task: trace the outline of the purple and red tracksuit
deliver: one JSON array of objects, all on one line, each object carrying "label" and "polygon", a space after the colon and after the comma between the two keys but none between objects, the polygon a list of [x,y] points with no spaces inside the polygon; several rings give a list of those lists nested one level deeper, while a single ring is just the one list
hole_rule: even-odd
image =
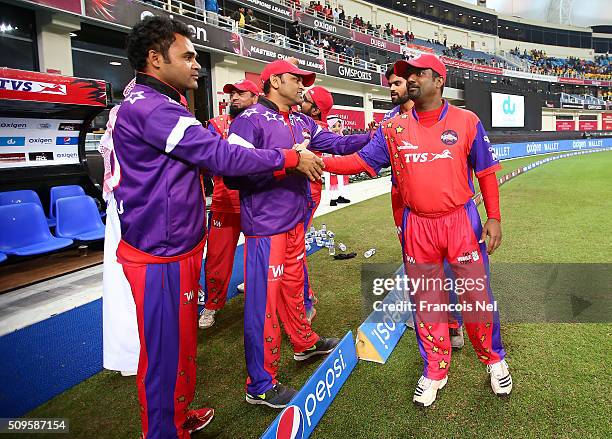
[{"label": "purple and red tracksuit", "polygon": [[232,145],[203,127],[183,105],[187,101],[177,90],[149,75],[138,73],[136,84],[119,109],[113,133],[114,155],[113,177],[119,182],[114,191],[120,218],[122,240],[119,245],[117,255],[132,289],[136,306],[141,349],[137,377],[143,436],[148,439],[189,438],[190,434],[183,426],[189,405],[193,398],[196,380],[197,294],[205,235],[205,204],[200,177],[201,169],[205,168],[216,174],[241,175],[269,172],[297,165],[297,153],[278,150],[255,151]]},{"label": "purple and red tracksuit", "polygon": [[[310,208],[308,201],[309,182],[302,175],[286,175],[280,171],[235,179],[225,178],[226,184],[240,190],[242,230],[246,237],[245,250],[245,313],[244,324],[245,352],[248,376],[247,383],[247,392],[251,394],[263,394],[275,384],[279,361],[281,336],[277,312],[293,346],[294,352],[301,352],[313,345],[320,338],[312,329],[305,315],[304,300],[304,276],[305,242],[304,223]],[[228,141],[232,144],[254,149],[287,148],[294,144],[303,142],[305,135],[310,136],[310,149],[337,154],[347,154],[357,151],[367,143],[370,134],[342,137],[320,128],[312,118],[297,112],[284,113],[279,111],[276,105],[265,98],[260,97],[259,102],[245,110],[231,124]]]},{"label": "purple and red tracksuit", "polygon": [[355,167],[365,170],[373,177],[383,168],[390,165],[405,207],[402,224],[402,244],[406,272],[411,279],[432,279],[428,287],[418,288],[411,300],[417,307],[414,317],[418,345],[424,361],[424,376],[436,380],[442,379],[447,375],[450,364],[449,314],[427,305],[448,304],[450,291],[438,287],[446,280],[442,260],[447,259],[452,269],[456,288],[459,280],[466,285],[470,278],[472,286],[459,296],[459,303],[471,306],[471,311],[463,311],[464,325],[480,361],[488,365],[503,360],[505,353],[501,340],[498,311],[485,309],[494,302],[490,284],[489,262],[485,243],[479,243],[482,227],[477,209],[471,197],[474,193],[473,174],[482,179],[501,168],[494,156],[485,130],[475,113],[444,103],[438,121],[431,128],[420,124],[416,111],[396,116],[382,123],[372,141],[352,158],[356,166],[341,165],[341,159],[323,159],[330,172],[355,173]]}]

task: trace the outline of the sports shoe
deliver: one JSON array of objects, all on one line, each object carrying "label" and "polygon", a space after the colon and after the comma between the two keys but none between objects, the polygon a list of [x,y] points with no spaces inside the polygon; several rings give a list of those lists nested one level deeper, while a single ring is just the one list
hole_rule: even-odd
[{"label": "sports shoe", "polygon": [[423,376],[421,376],[418,382],[414,393],[413,400],[414,404],[424,407],[429,407],[436,399],[438,390],[441,390],[446,384],[448,380],[447,376],[440,380],[432,380]]},{"label": "sports shoe", "polygon": [[236,286],[237,291],[243,294],[244,294],[245,290],[245,286],[244,282]]},{"label": "sports shoe", "polygon": [[465,344],[462,325],[461,327],[455,328],[449,328],[451,347],[454,349],[461,349],[464,345]]},{"label": "sports shoe", "polygon": [[189,410],[186,419],[183,424],[183,429],[188,430],[190,434],[198,431],[202,429],[208,425],[212,420],[214,416],[214,409],[210,408],[201,408],[203,409]]},{"label": "sports shoe", "polygon": [[509,373],[508,366],[505,360],[493,364],[487,365],[487,371],[490,375],[491,386],[494,393],[498,396],[507,396],[511,393],[513,384],[511,374]]},{"label": "sports shoe", "polygon": [[279,382],[263,394],[256,395],[246,394],[246,401],[251,404],[259,404],[266,405],[272,408],[282,409],[285,408],[298,391],[294,389],[283,385]]},{"label": "sports shoe", "polygon": [[216,310],[210,310],[206,308],[205,307],[199,318],[198,323],[199,328],[204,329],[210,328],[210,327],[214,325],[215,321],[215,318]]},{"label": "sports shoe", "polygon": [[309,323],[312,323],[317,313],[316,309],[313,305],[309,310],[306,310],[306,317]]},{"label": "sports shoe", "polygon": [[206,297],[205,292],[201,289],[199,289],[198,292],[198,305],[205,305]]},{"label": "sports shoe", "polygon": [[325,355],[331,353],[336,346],[341,340],[337,338],[330,338],[320,337],[318,341],[314,345],[302,352],[294,353],[294,360],[299,361],[303,361],[313,356],[320,355]]},{"label": "sports shoe", "polygon": [[337,206],[337,201],[336,199],[332,199],[331,201],[330,199],[330,206]]},{"label": "sports shoe", "polygon": [[341,196],[336,199],[337,204],[338,203],[342,203],[344,204],[352,202],[350,200],[345,198]]},{"label": "sports shoe", "polygon": [[135,376],[137,375],[137,371],[124,370],[120,372],[122,377],[123,376],[126,377]]}]

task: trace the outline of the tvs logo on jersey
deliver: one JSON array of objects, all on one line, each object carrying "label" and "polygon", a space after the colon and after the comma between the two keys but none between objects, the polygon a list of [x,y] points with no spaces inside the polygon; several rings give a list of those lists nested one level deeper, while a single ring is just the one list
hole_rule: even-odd
[{"label": "tvs logo on jersey", "polygon": [[423,163],[432,162],[441,159],[453,159],[451,152],[447,148],[441,153],[411,153],[405,154],[406,163]]},{"label": "tvs logo on jersey", "polygon": [[458,134],[453,130],[447,130],[443,132],[441,136],[441,140],[444,144],[449,145],[453,145],[457,143],[458,139]]},{"label": "tvs logo on jersey", "polygon": [[304,418],[301,409],[294,405],[288,407],[281,413],[276,434],[276,439],[302,439],[304,432]]}]

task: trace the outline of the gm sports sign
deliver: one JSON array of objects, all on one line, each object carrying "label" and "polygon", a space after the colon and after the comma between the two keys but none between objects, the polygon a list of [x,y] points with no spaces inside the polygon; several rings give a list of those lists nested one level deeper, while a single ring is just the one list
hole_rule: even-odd
[{"label": "gm sports sign", "polygon": [[500,160],[543,154],[586,149],[601,148],[607,148],[612,147],[612,138],[602,138],[592,139],[561,140],[549,141],[543,141],[524,143],[518,143],[500,144],[492,145],[491,149],[495,156]]},{"label": "gm sports sign", "polygon": [[334,350],[318,368],[288,405],[279,415],[261,437],[263,439],[299,439],[308,438],[353,370],[357,363],[357,358],[352,333],[349,331]]}]

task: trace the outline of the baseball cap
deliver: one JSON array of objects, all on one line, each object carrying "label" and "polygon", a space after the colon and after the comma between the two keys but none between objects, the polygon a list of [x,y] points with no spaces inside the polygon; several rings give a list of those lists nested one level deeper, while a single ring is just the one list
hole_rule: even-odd
[{"label": "baseball cap", "polygon": [[406,78],[408,70],[410,67],[422,69],[430,69],[436,72],[446,80],[447,71],[445,66],[441,60],[436,55],[427,53],[423,53],[408,60],[399,60],[394,65],[394,73],[399,76]]},{"label": "baseball cap", "polygon": [[247,79],[243,79],[233,84],[229,83],[223,86],[223,92],[228,94],[234,92],[232,91],[237,90],[241,92],[246,91],[250,91],[256,95],[260,95],[260,90],[255,83]]},{"label": "baseball cap", "polygon": [[302,77],[302,82],[305,87],[309,87],[314,83],[316,75],[314,72],[310,72],[300,69],[295,65],[288,61],[284,60],[277,60],[267,65],[260,74],[261,81],[265,83],[269,79],[271,75],[280,75],[284,73],[288,73]]},{"label": "baseball cap", "polygon": [[320,86],[316,86],[305,92],[309,94],[315,104],[321,112],[321,119],[325,121],[334,104],[332,94],[328,90]]}]

